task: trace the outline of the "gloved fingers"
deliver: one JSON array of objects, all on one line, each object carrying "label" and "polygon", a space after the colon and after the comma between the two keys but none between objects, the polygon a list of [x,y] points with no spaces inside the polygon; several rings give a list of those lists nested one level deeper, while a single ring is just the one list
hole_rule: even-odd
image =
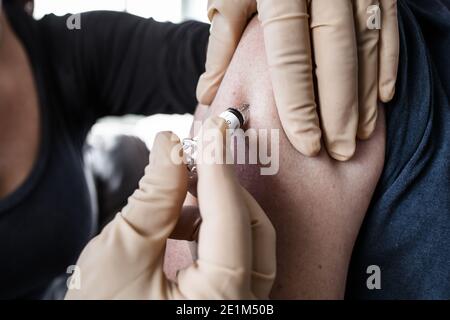
[{"label": "gloved fingers", "polygon": [[287,136],[292,144],[298,151],[307,156],[314,156],[320,151],[321,143],[321,134],[314,93],[310,32],[306,0],[286,1],[258,0],[258,13],[263,29],[268,64],[273,87],[275,100],[282,125]]},{"label": "gloved fingers", "polygon": [[150,162],[139,184],[139,189],[129,198],[128,203],[112,222],[108,224],[98,236],[89,242],[77,262],[82,274],[80,290],[69,290],[66,299],[108,299],[126,297],[143,298],[164,296],[165,292],[160,290],[168,286],[163,273],[163,257],[166,240],[176,224],[183,200],[187,191],[187,171],[181,160],[180,152],[181,146],[178,138],[173,134],[166,132],[157,134],[150,158]]},{"label": "gloved fingers", "polygon": [[252,281],[251,285],[253,294],[259,299],[268,299],[275,279],[276,271],[276,235],[274,227],[265,213],[253,197],[242,187],[242,194],[245,200],[250,214],[252,234],[252,243],[253,247],[252,254]]},{"label": "gloved fingers", "polygon": [[206,105],[210,105],[216,95],[218,89],[249,19],[256,11],[256,0],[208,0],[208,16],[212,24],[211,25],[205,72],[200,78],[197,88],[197,98],[200,103]]},{"label": "gloved fingers", "polygon": [[226,132],[226,122],[217,116],[206,120],[202,127],[198,136],[197,162],[198,180],[197,188],[198,200],[202,222],[200,227],[198,245],[198,260],[190,267],[179,272],[177,276],[177,286],[173,286],[172,296],[193,299],[247,299],[252,298],[250,285],[251,267],[251,235],[250,220],[247,206],[232,166],[225,164],[226,156],[225,154],[228,150]]},{"label": "gloved fingers", "polygon": [[139,233],[153,243],[152,251],[162,254],[167,239],[173,230],[177,222],[187,191],[187,170],[182,161],[181,146],[179,138],[172,133],[166,132],[162,132],[157,135],[155,139],[150,157],[150,162],[145,170],[145,174],[139,183],[139,187],[129,199],[121,214],[126,221]]},{"label": "gloved fingers", "polygon": [[201,159],[197,158],[198,182],[197,188],[200,212],[202,219],[199,235],[198,254],[199,260],[224,268],[250,274],[251,267],[251,240],[250,221],[240,185],[235,174],[233,166],[225,164],[226,153],[229,155],[226,134],[226,122],[217,116],[206,120],[199,135],[198,154]]},{"label": "gloved fingers", "polygon": [[379,44],[379,30],[377,24],[377,10],[378,0],[354,0],[354,5],[358,48],[359,70],[359,122],[357,136],[361,139],[367,139],[371,136],[375,129],[377,117],[378,103],[378,84]]},{"label": "gloved fingers", "polygon": [[380,34],[379,57],[380,68],[379,75],[379,97],[382,102],[389,102],[393,97],[395,93],[395,87],[398,69],[399,51],[399,33],[397,13],[397,0],[381,0],[381,14],[382,18]]},{"label": "gloved fingers", "polygon": [[358,124],[358,60],[354,20],[352,4],[349,0],[312,0],[310,6],[312,38],[316,68],[321,125],[326,147],[331,157],[341,161],[346,161],[353,156],[356,146],[356,135]]}]

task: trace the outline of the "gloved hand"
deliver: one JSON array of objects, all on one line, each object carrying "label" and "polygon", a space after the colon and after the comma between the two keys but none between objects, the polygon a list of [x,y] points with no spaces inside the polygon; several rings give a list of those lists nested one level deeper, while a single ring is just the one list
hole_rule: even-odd
[{"label": "gloved hand", "polygon": [[[130,197],[127,205],[103,231],[86,246],[77,263],[81,276],[81,288],[69,290],[65,299],[235,299],[268,298],[275,277],[275,235],[273,227],[259,205],[239,184],[232,167],[226,165],[199,163],[197,168],[199,205],[202,222],[199,233],[198,260],[190,267],[178,273],[177,283],[168,282],[163,272],[163,260],[166,241],[177,222],[187,190],[187,170],[180,157],[181,146],[178,138],[169,133],[160,133],[156,138],[150,157],[150,163],[137,191]],[[207,121],[202,130],[220,130],[220,134],[212,143],[224,143],[226,126],[224,120],[216,118]]]},{"label": "gloved hand", "polygon": [[[207,56],[206,71],[200,78],[197,90],[197,96],[200,103],[207,105],[211,104],[249,19],[257,12],[264,31],[265,44],[276,104],[283,127],[291,143],[302,155],[313,156],[319,152],[321,135],[313,85],[314,73],[317,78],[321,125],[327,150],[333,158],[343,161],[348,160],[355,153],[356,137],[367,140],[373,132],[376,124],[378,98],[384,102],[390,101],[394,94],[398,63],[399,43],[396,0],[208,0],[208,16],[212,23]],[[381,30],[369,28],[371,12],[367,9],[380,3],[381,12]]]}]

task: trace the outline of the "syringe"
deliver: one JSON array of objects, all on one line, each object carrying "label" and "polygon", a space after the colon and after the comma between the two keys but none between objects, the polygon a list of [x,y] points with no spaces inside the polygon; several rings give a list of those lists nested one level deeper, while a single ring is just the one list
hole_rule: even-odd
[{"label": "syringe", "polygon": [[[232,107],[221,113],[219,116],[225,120],[227,124],[228,129],[231,130],[231,134],[236,130],[243,127],[248,122],[249,114],[249,104],[244,104]],[[198,137],[190,138],[183,139],[182,143],[184,160],[191,175],[195,175],[196,171],[196,165],[197,149]]]}]

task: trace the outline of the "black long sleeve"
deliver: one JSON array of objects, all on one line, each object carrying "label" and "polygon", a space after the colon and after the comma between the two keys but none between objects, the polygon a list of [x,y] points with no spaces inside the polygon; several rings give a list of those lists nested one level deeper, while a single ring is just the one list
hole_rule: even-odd
[{"label": "black long sleeve", "polygon": [[[66,23],[69,16],[59,17],[50,14],[38,22],[42,33],[48,35],[45,52],[52,54],[51,65],[56,76],[55,85],[64,84],[58,88],[65,97],[64,102],[72,119],[81,117],[77,112],[82,112],[82,117],[89,115],[95,119],[99,117],[109,115],[171,113],[182,113],[193,112],[196,105],[195,89],[199,77],[204,70],[209,29],[207,24],[191,21],[179,24],[157,22],[152,19],[146,19],[125,13],[101,11],[80,14],[80,29],[69,29]],[[71,105],[74,93],[83,100],[77,105]]]}]

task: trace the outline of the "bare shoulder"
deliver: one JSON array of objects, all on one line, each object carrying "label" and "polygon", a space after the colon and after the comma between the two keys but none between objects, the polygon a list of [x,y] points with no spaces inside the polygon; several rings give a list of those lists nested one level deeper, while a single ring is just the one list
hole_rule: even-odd
[{"label": "bare shoulder", "polygon": [[[214,102],[207,112],[201,107],[198,112],[197,120],[212,114],[218,114],[228,107],[245,102],[251,105],[249,127],[254,130],[274,130],[279,133],[278,138],[271,137],[276,141],[269,141],[273,158],[279,162],[278,172],[272,175],[261,175],[261,166],[248,164],[237,166],[240,181],[253,195],[269,216],[277,231],[278,275],[272,297],[281,298],[343,298],[348,265],[355,240],[384,165],[385,133],[384,112],[380,105],[377,129],[370,140],[358,142],[356,155],[349,161],[344,163],[331,159],[323,147],[319,156],[312,158],[302,156],[290,144],[281,128],[274,99],[264,47],[264,40],[262,30],[256,17],[247,28],[225,76]],[[267,139],[260,135],[257,139]]]}]

